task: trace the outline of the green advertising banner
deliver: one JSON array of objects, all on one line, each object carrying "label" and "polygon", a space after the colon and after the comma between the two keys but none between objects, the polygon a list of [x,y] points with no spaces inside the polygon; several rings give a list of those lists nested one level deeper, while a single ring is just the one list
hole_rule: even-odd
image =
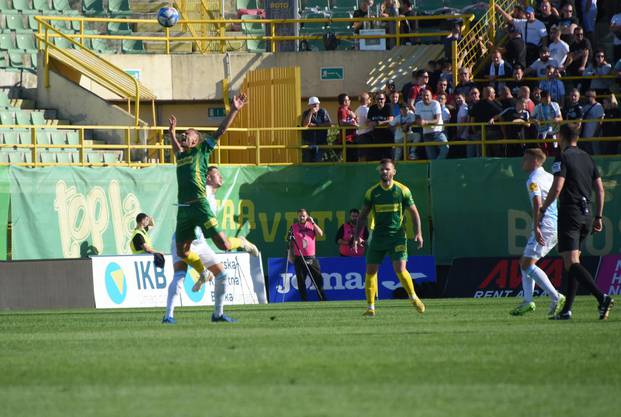
[{"label": "green advertising banner", "polygon": [[10,192],[9,175],[9,170],[8,166],[0,166],[0,260],[7,260],[7,230],[9,218]]},{"label": "green advertising banner", "polygon": [[[154,247],[167,253],[170,251],[170,239],[176,223],[176,198],[177,188],[174,167],[156,167],[139,170],[124,168],[53,168],[29,169],[12,167],[10,171],[13,231],[13,259],[69,258],[85,256],[91,253],[110,254],[129,253],[128,243],[135,221],[136,214],[142,211],[155,216],[156,226],[152,233]],[[228,236],[246,236],[260,248],[264,257],[284,257],[287,231],[297,216],[297,209],[305,207],[325,232],[325,236],[317,241],[317,253],[321,256],[338,256],[335,234],[351,208],[360,208],[365,191],[380,180],[375,164],[344,166],[228,167],[221,167],[224,183],[217,193],[219,226]],[[429,205],[428,169],[426,165],[410,164],[399,167],[396,179],[410,188],[422,218],[425,246],[419,252],[410,244],[410,254],[430,254]],[[412,226],[408,216],[408,228],[411,232]]]},{"label": "green advertising banner", "polygon": [[[532,217],[526,187],[527,173],[521,170],[521,159],[473,159],[469,160],[438,160],[431,163],[430,174],[433,216],[433,252],[438,264],[450,264],[455,257],[520,256],[532,229]],[[585,247],[585,255],[603,255],[621,251],[621,195],[617,186],[621,180],[621,161],[601,158],[596,160],[602,176],[606,191],[604,218],[604,231],[588,238]],[[548,171],[552,161],[545,163]]]},{"label": "green advertising banner", "polygon": [[94,168],[56,167],[32,169],[28,168],[11,167],[9,172],[11,188],[12,256],[15,260],[24,259],[77,258],[95,254],[130,254],[128,243],[135,223],[137,213],[144,212],[154,216],[156,220],[156,226],[151,233],[155,247],[169,252],[171,235],[174,231],[176,211],[176,181],[173,167],[154,167],[137,170],[128,168]]}]

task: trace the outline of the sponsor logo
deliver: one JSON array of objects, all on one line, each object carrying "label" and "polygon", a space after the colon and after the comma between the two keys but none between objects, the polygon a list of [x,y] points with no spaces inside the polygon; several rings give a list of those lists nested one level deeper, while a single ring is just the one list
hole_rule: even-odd
[{"label": "sponsor logo", "polygon": [[597,284],[602,291],[610,295],[621,295],[621,255],[610,255],[603,257],[597,275]]},{"label": "sponsor logo", "polygon": [[200,276],[198,272],[192,268],[188,266],[188,270],[187,270],[183,285],[187,296],[191,300],[196,303],[200,302],[203,298],[205,294],[208,283],[202,286],[201,290],[197,292],[193,292],[192,288],[198,280]]},{"label": "sponsor logo", "polygon": [[539,190],[537,189],[539,189],[537,184],[533,182],[529,185],[529,187],[530,191],[535,192]]},{"label": "sponsor logo", "polygon": [[127,281],[123,270],[116,262],[112,262],[106,267],[105,278],[105,284],[108,295],[115,304],[122,304],[127,295]]}]

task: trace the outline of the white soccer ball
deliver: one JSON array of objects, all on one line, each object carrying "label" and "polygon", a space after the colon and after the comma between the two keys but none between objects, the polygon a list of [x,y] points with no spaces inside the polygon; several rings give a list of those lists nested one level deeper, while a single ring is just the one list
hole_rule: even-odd
[{"label": "white soccer ball", "polygon": [[168,6],[166,7],[162,7],[159,11],[157,17],[158,23],[164,27],[171,27],[175,25],[179,19],[179,14],[177,10],[172,7]]}]

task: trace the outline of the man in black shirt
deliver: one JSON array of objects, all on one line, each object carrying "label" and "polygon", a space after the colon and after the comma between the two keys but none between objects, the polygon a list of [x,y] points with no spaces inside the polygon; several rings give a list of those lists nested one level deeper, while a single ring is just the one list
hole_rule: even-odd
[{"label": "man in black shirt", "polygon": [[[543,214],[557,197],[559,198],[558,209],[558,250],[563,258],[564,266],[568,274],[567,301],[561,313],[553,319],[567,320],[572,318],[571,308],[576,294],[577,281],[584,286],[598,299],[599,320],[607,319],[615,300],[598,288],[591,275],[580,263],[581,246],[590,232],[601,232],[603,228],[602,219],[604,200],[604,189],[600,175],[591,156],[577,147],[578,135],[578,129],[571,125],[563,125],[560,130],[560,143],[562,151],[552,167],[552,172],[555,176],[554,181],[547,197],[541,208]],[[597,201],[593,218],[591,210],[591,195],[594,188]]]},{"label": "man in black shirt", "polygon": [[[373,144],[392,144],[394,141],[393,136],[393,132],[388,128],[391,120],[394,118],[391,112],[390,106],[386,104],[386,95],[383,93],[378,93],[376,97],[376,104],[371,106],[367,114],[367,126],[373,128],[371,136]],[[385,147],[369,149],[369,160],[380,160],[386,157],[386,155],[392,155],[392,146],[387,146]]]},{"label": "man in black shirt", "polygon": [[[483,99],[471,107],[469,113],[470,121],[474,123],[488,123],[494,117],[503,111],[502,105],[496,100],[495,90],[491,87],[488,86],[483,89]],[[501,139],[500,129],[496,126],[491,125],[486,128],[486,140],[496,140]],[[490,147],[488,146],[489,152],[488,156],[504,156],[504,146],[496,145]],[[473,129],[480,139],[482,135],[481,131],[478,127]]]},{"label": "man in black shirt", "polygon": [[574,123],[579,129],[581,125],[579,120],[583,118],[583,110],[580,104],[580,94],[579,90],[574,88],[569,93],[569,101],[564,108],[562,112],[563,118],[565,120],[574,120],[578,121]]}]

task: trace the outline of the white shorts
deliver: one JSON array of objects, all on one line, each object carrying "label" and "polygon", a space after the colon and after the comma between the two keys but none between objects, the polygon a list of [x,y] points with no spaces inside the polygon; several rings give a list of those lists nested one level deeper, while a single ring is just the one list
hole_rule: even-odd
[{"label": "white shorts", "polygon": [[557,245],[557,221],[545,219],[541,226],[542,235],[546,244],[541,246],[536,240],[534,232],[532,232],[524,249],[523,256],[528,258],[537,259],[543,258],[545,256]]},{"label": "white shorts", "polygon": [[[208,268],[220,262],[216,259],[216,255],[212,248],[206,242],[203,237],[202,239],[196,239],[192,241],[190,249],[193,252],[197,253],[200,258],[203,265]],[[171,253],[174,264],[183,260],[177,255],[176,244],[176,239],[174,233],[173,235],[171,245]]]}]

